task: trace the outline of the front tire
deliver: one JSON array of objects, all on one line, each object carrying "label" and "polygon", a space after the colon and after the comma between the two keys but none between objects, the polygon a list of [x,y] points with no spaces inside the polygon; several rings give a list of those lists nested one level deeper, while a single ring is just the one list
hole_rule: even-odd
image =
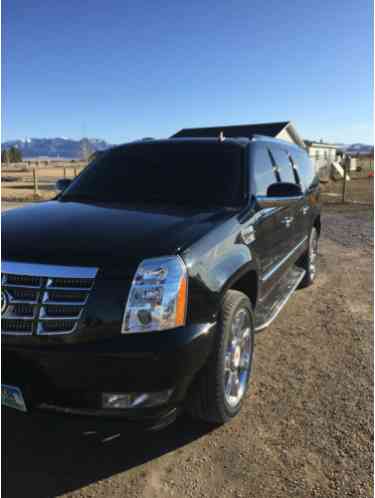
[{"label": "front tire", "polygon": [[190,389],[190,395],[188,401],[188,410],[194,418],[217,424],[222,424],[228,421],[240,411],[245,394],[247,390],[251,371],[254,345],[254,323],[251,303],[245,294],[234,290],[229,290],[226,294],[223,301],[219,326],[215,340],[214,349],[206,365]]}]

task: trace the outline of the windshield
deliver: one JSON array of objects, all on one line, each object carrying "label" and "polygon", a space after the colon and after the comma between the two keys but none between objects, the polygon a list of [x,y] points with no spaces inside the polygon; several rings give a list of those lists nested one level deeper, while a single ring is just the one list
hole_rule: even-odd
[{"label": "windshield", "polygon": [[76,200],[104,202],[180,204],[195,206],[238,206],[244,203],[243,160],[244,148],[234,143],[204,142],[154,142],[150,143],[135,143],[114,149],[106,153],[90,164],[72,184],[61,195],[60,200]]}]

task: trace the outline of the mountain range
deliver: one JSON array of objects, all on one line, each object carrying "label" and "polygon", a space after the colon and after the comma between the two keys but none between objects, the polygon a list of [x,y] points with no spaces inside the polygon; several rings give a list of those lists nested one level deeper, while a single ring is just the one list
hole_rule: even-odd
[{"label": "mountain range", "polygon": [[361,143],[356,143],[354,144],[349,145],[341,144],[337,144],[338,150],[342,151],[354,156],[361,155],[366,155],[373,154],[374,152],[374,146]]},{"label": "mountain range", "polygon": [[[13,146],[17,147],[21,151],[23,159],[47,157],[50,158],[79,159],[96,151],[104,150],[112,146],[112,145],[102,139],[96,138],[76,140],[62,137],[56,138],[27,138],[23,140],[14,140],[1,143],[3,149],[7,149]],[[374,146],[361,143],[357,143],[349,145],[341,143],[337,145],[338,150],[346,152],[352,155],[364,155],[373,153]]]},{"label": "mountain range", "polygon": [[74,159],[78,159],[97,151],[104,150],[112,146],[104,140],[96,138],[77,140],[61,137],[55,138],[27,138],[23,140],[14,140],[3,142],[2,149],[8,149],[13,146],[18,148],[21,152],[23,159],[42,157],[55,158]]}]

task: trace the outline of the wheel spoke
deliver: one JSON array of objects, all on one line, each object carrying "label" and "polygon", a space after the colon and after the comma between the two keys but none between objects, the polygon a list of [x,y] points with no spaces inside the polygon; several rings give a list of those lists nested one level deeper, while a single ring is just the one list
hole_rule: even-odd
[{"label": "wheel spoke", "polygon": [[232,396],[237,397],[239,393],[240,386],[240,382],[237,371],[233,372],[233,377],[231,393]]},{"label": "wheel spoke", "polygon": [[229,371],[225,387],[225,391],[227,396],[231,396],[233,383],[234,383],[234,375],[235,375],[233,371]]},{"label": "wheel spoke", "polygon": [[224,391],[226,400],[229,405],[233,407],[239,404],[246,390],[246,386],[249,377],[248,372],[251,362],[251,350],[252,346],[251,337],[252,332],[251,327],[251,323],[249,311],[245,307],[241,307],[233,317],[226,350],[224,354]]},{"label": "wheel spoke", "polygon": [[243,352],[241,356],[240,364],[240,368],[243,370],[246,370],[248,367],[250,363],[250,354],[247,352]]},{"label": "wheel spoke", "polygon": [[229,371],[231,370],[232,358],[232,353],[228,351],[225,353],[224,364],[224,369],[225,371]]},{"label": "wheel spoke", "polygon": [[246,327],[248,328],[244,328],[242,332],[241,343],[241,347],[243,347],[243,344],[246,343],[247,340],[250,336],[250,328]]},{"label": "wheel spoke", "polygon": [[315,278],[316,272],[316,261],[318,253],[318,239],[317,234],[315,228],[311,233],[309,245],[309,269],[311,281]]}]

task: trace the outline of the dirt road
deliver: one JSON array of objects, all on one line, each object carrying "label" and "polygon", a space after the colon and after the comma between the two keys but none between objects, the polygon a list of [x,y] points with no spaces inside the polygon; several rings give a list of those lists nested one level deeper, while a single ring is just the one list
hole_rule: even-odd
[{"label": "dirt road", "polygon": [[3,481],[6,485],[4,496],[45,498],[54,496],[130,498],[237,497],[271,498],[284,497],[372,497],[372,472],[373,404],[372,257],[373,243],[371,209],[329,206],[324,215],[319,276],[314,286],[296,293],[271,327],[257,336],[254,369],[250,388],[243,411],[232,423],[216,429],[181,418],[176,424],[159,433],[140,433],[119,423],[114,424],[91,420],[56,418],[46,416],[30,417],[9,411],[3,429]]}]

